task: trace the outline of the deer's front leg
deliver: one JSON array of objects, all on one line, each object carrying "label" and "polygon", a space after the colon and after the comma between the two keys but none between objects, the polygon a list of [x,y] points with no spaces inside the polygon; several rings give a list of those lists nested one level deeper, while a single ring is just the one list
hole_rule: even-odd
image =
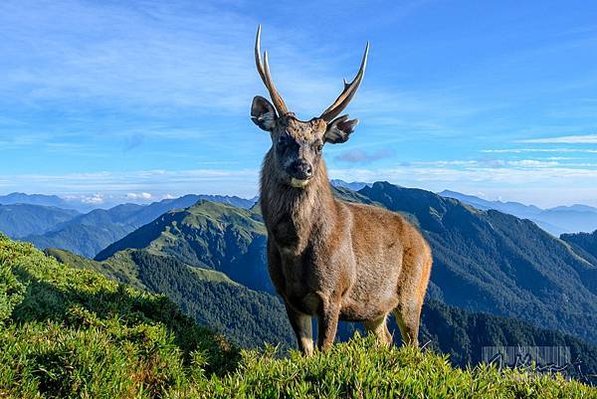
[{"label": "deer's front leg", "polygon": [[318,323],[318,348],[323,351],[324,351],[330,348],[334,341],[336,336],[339,319],[340,309],[340,301],[333,301],[328,299],[323,301],[322,312],[319,316]]},{"label": "deer's front leg", "polygon": [[313,354],[314,349],[312,325],[312,317],[308,315],[298,312],[286,303],[286,308],[290,323],[295,333],[299,348],[300,351],[305,355],[309,356]]}]

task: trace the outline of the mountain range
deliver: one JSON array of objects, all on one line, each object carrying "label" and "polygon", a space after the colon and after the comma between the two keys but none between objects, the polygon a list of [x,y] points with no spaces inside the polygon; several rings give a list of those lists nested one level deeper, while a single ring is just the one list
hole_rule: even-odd
[{"label": "mountain range", "polygon": [[[356,191],[341,185],[335,189],[337,196],[346,200],[381,206],[402,213],[420,228],[433,248],[434,264],[423,318],[422,341],[428,340],[462,364],[477,361],[482,346],[507,345],[565,345],[574,347],[575,353],[591,353],[597,342],[597,278],[596,233],[563,235],[560,240],[545,232],[532,222],[494,210],[481,210],[459,201],[422,190],[404,188],[384,182],[375,182]],[[274,294],[267,272],[265,257],[266,232],[257,206],[250,199],[233,204],[223,196],[215,203],[200,196],[186,196],[145,206],[128,204],[75,216],[54,229],[38,236],[55,238],[39,246],[68,248],[70,244],[93,260],[62,250],[50,249],[48,253],[66,263],[97,270],[113,278],[153,292],[166,294],[186,312],[200,322],[223,332],[243,346],[259,346],[265,341],[290,346],[294,341],[280,301]],[[354,331],[354,325],[343,324],[339,335],[344,339]],[[57,237],[62,237],[66,245],[50,245],[59,242]],[[120,228],[114,236],[108,234],[116,226]],[[84,247],[94,241],[94,247]],[[106,226],[106,232],[97,226]]]},{"label": "mountain range", "polygon": [[[12,235],[10,231],[4,231],[11,236],[34,243],[38,248],[62,248],[89,257],[93,257],[100,251],[112,243],[120,239],[136,229],[148,223],[169,210],[189,207],[201,199],[230,204],[243,208],[248,208],[253,205],[254,201],[237,197],[210,195],[186,195],[175,199],[167,199],[147,205],[129,204],[118,205],[109,209],[96,209],[84,214],[72,213],[71,217],[51,225],[39,223],[44,229],[30,229],[28,234]],[[31,219],[25,215],[18,217],[23,220]],[[0,215],[0,227],[3,222],[1,213]],[[15,221],[9,221],[4,224],[13,224]],[[40,212],[47,210],[39,207]]]},{"label": "mountain range", "polygon": [[370,186],[371,184],[372,183],[360,182],[348,182],[338,179],[333,179],[329,181],[331,185],[337,188],[344,188],[349,189],[355,191],[357,191],[361,189],[366,186]]},{"label": "mountain range", "polygon": [[[494,210],[484,211],[469,207],[456,200],[442,197],[427,191],[403,188],[379,181],[356,192],[346,189],[337,190],[337,195],[347,200],[375,204],[403,213],[419,226],[431,244],[434,254],[434,264],[429,291],[429,298],[470,311],[491,313],[496,315],[521,319],[537,326],[558,330],[581,337],[591,342],[597,342],[597,332],[592,328],[597,320],[597,298],[596,293],[597,267],[566,243],[549,235],[532,223]],[[109,246],[97,255],[96,260],[103,261],[123,250],[140,249],[173,257],[184,263],[224,273],[234,280],[252,289],[272,292],[265,264],[265,231],[258,213],[229,206],[207,202],[200,202],[190,208],[169,212]]]},{"label": "mountain range", "polygon": [[[264,256],[265,246],[265,230],[258,213],[223,204],[201,201],[188,209],[170,211],[110,246],[98,254],[95,260],[88,260],[64,251],[48,250],[49,254],[65,263],[99,271],[122,282],[167,295],[186,312],[200,322],[222,332],[243,346],[260,346],[264,341],[279,343],[287,347],[293,345],[294,339],[287,321],[282,303],[273,294],[267,273]],[[451,354],[452,361],[462,365],[479,362],[482,346],[508,345],[570,346],[575,356],[597,353],[594,344],[581,342],[577,329],[556,328],[565,332],[543,330],[545,321],[527,314],[516,319],[488,315],[497,312],[450,304],[446,298],[455,303],[454,292],[446,290],[441,271],[437,276],[432,275],[432,286],[423,315],[422,340],[428,340],[440,351]],[[406,190],[382,183],[375,183],[370,196],[396,195],[391,190]],[[412,194],[429,195],[451,204],[456,208],[469,209],[456,201],[443,199],[427,192],[414,193],[406,191],[416,203],[423,203]],[[344,189],[336,194],[350,200],[360,199],[366,203],[366,192],[356,193]],[[339,333],[341,339],[347,339],[355,329],[354,325],[344,322]],[[507,309],[515,308],[521,304],[506,292],[502,299]],[[557,307],[548,303],[540,312],[558,317]],[[470,292],[470,301],[479,301],[484,293]],[[438,263],[434,267],[438,270],[454,266]],[[525,300],[532,302],[538,300],[530,295]],[[547,237],[551,237],[530,223],[528,223]],[[409,213],[411,218],[416,217],[415,213]],[[530,307],[538,308],[533,302]]]},{"label": "mountain range", "polygon": [[89,205],[79,201],[69,201],[55,195],[29,194],[15,192],[9,194],[0,196],[0,205],[7,205],[22,204],[37,205],[75,210],[81,212],[90,210]]},{"label": "mountain range", "polygon": [[597,323],[597,266],[573,251],[569,245],[545,232],[532,222],[493,210],[478,210],[453,199],[442,197],[428,191],[398,187],[385,182],[377,182],[358,191],[358,194],[391,210],[404,213],[420,227],[432,247],[434,259],[429,296],[451,305],[473,311],[480,311],[527,321],[539,327],[560,330],[583,338],[593,343],[597,342],[597,332],[594,327]]},{"label": "mountain range", "polygon": [[57,226],[74,218],[80,214],[76,210],[66,209],[51,206],[24,204],[18,204],[0,205],[0,231],[14,238],[21,238],[33,234],[43,234],[51,230]]},{"label": "mountain range", "polygon": [[478,197],[447,190],[445,190],[437,194],[444,197],[457,199],[478,209],[485,210],[493,209],[525,219],[531,220],[545,230],[557,237],[564,233],[591,232],[597,229],[597,208],[584,205],[560,206],[548,209],[542,209],[533,205],[527,205],[515,202],[490,201],[482,199]]}]

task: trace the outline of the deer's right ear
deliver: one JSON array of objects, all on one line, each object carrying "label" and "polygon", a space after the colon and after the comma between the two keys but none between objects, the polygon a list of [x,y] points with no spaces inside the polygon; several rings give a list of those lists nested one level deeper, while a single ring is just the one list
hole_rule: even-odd
[{"label": "deer's right ear", "polygon": [[252,103],[251,112],[251,119],[257,126],[266,131],[272,131],[275,126],[275,122],[277,118],[276,112],[272,104],[268,100],[263,97],[259,96],[255,96]]},{"label": "deer's right ear", "polygon": [[354,119],[350,120],[346,114],[335,119],[329,123],[324,137],[325,141],[333,144],[346,142],[349,138],[349,136],[353,133],[355,128],[358,123],[358,119]]}]

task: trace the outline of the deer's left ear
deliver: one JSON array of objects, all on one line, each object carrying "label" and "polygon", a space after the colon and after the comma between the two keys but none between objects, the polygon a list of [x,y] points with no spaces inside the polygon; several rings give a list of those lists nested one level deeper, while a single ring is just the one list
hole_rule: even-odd
[{"label": "deer's left ear", "polygon": [[355,128],[358,123],[358,119],[348,119],[348,115],[344,115],[335,119],[329,123],[324,137],[325,141],[333,144],[346,142],[349,138],[350,134],[353,133]]},{"label": "deer's left ear", "polygon": [[275,122],[277,118],[276,112],[272,104],[268,100],[263,97],[259,96],[255,96],[252,103],[251,110],[251,118],[254,123],[262,129],[266,131],[272,131],[275,126]]}]

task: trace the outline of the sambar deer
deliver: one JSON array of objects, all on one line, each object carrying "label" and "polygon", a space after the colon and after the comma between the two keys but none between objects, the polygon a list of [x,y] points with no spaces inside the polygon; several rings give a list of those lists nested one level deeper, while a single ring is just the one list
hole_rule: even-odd
[{"label": "sambar deer", "polygon": [[418,345],[420,315],[428,283],[432,262],[430,247],[418,230],[400,215],[378,207],[345,202],[335,198],[330,185],[322,152],[324,145],[346,142],[359,121],[339,115],[350,102],[362,81],[366,66],[369,44],[365,50],[359,70],[352,82],[344,82],[344,89],[336,101],[319,116],[306,121],[300,120],[289,110],[277,90],[270,75],[267,53],[261,58],[260,42],[261,30],[259,26],[255,46],[256,67],[274,104],[259,95],[253,99],[251,113],[253,122],[271,135],[272,144],[263,161],[260,186],[260,203],[268,235],[268,265],[271,278],[277,291],[282,297],[301,351],[308,355],[313,353],[312,316],[318,317],[318,347],[322,350],[329,348],[334,341],[339,320],[362,321],[367,330],[373,332],[382,344],[389,345],[392,339],[386,320],[389,313],[394,312],[403,339],[407,344]]}]

